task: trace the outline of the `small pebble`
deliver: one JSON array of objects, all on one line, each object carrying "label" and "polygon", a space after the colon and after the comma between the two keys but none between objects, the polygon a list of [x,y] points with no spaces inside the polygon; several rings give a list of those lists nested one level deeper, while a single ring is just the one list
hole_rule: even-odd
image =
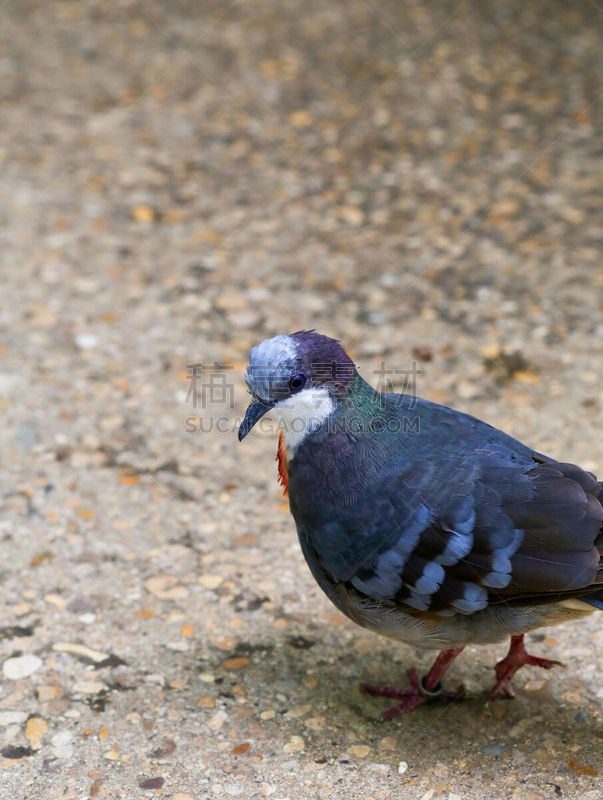
[{"label": "small pebble", "polygon": [[525,717],[524,719],[520,720],[517,724],[510,728],[508,732],[511,737],[516,738],[522,736],[527,729],[531,726],[535,724],[536,720],[532,717]]},{"label": "small pebble", "polygon": [[23,722],[27,719],[27,713],[20,711],[0,711],[0,725],[2,727],[14,724],[19,724]]},{"label": "small pebble", "polygon": [[110,654],[104,652],[98,651],[78,643],[66,642],[58,642],[52,645],[52,649],[58,652],[65,652],[99,663],[108,659]]},{"label": "small pebble", "polygon": [[353,756],[357,758],[364,758],[368,755],[370,751],[370,747],[366,745],[354,745],[349,747],[349,753]]},{"label": "small pebble", "polygon": [[243,668],[249,664],[249,658],[243,657],[235,657],[233,658],[224,660],[223,667],[228,670],[237,670]]},{"label": "small pebble", "polygon": [[180,652],[187,652],[190,648],[189,642],[185,640],[183,641],[173,641],[166,644],[167,648],[173,651]]},{"label": "small pebble", "polygon": [[406,773],[408,769],[408,763],[404,761],[400,761],[398,767],[398,774],[402,775]]},{"label": "small pebble", "polygon": [[99,340],[98,336],[92,333],[82,332],[75,337],[75,342],[77,347],[82,350],[88,350],[96,348],[99,344]]},{"label": "small pebble", "polygon": [[67,605],[67,601],[59,595],[55,593],[50,593],[44,596],[44,601],[55,606],[55,607],[59,609],[63,608]]},{"label": "small pebble", "polygon": [[301,128],[311,126],[313,122],[313,116],[311,112],[305,109],[300,109],[290,113],[289,118],[289,123],[294,127]]},{"label": "small pebble", "polygon": [[164,783],[164,778],[159,776],[150,778],[144,780],[139,783],[139,787],[145,790],[157,790],[162,788]]},{"label": "small pebble", "polygon": [[219,730],[228,718],[228,714],[223,710],[219,710],[211,717],[207,724],[213,730]]},{"label": "small pebble", "polygon": [[304,704],[292,708],[286,712],[285,716],[289,718],[296,718],[304,716],[309,713],[312,708],[311,704]]},{"label": "small pebble", "polygon": [[199,584],[205,588],[214,589],[220,586],[224,579],[223,576],[216,574],[206,574],[199,577]]},{"label": "small pebble", "polygon": [[11,390],[21,382],[21,377],[17,374],[13,374],[5,372],[0,372],[0,396],[5,396],[9,394]]},{"label": "small pebble", "polygon": [[28,677],[34,673],[42,664],[42,660],[37,656],[29,654],[27,655],[10,658],[5,661],[3,665],[3,672],[6,678],[13,680],[17,680]]},{"label": "small pebble", "polygon": [[238,782],[232,782],[224,785],[223,788],[226,793],[230,796],[239,796],[243,793],[244,789],[242,785]]},{"label": "small pebble", "polygon": [[97,694],[106,689],[107,688],[105,684],[101,682],[95,681],[83,681],[75,684],[74,683],[73,690],[76,693],[89,694]]},{"label": "small pebble", "polygon": [[138,205],[131,208],[131,217],[138,222],[147,223],[152,223],[155,219],[156,215],[155,210],[153,207],[146,205]]},{"label": "small pebble", "polygon": [[488,744],[482,746],[481,749],[482,753],[489,755],[492,755],[497,757],[501,755],[505,750],[505,744]]},{"label": "small pebble", "polygon": [[378,744],[378,748],[381,750],[394,750],[396,746],[396,741],[394,737],[390,736],[386,736],[381,739]]},{"label": "small pebble", "polygon": [[177,579],[171,575],[159,575],[151,578],[145,582],[145,586],[148,591],[160,599],[182,599],[188,595],[188,588],[178,584]]},{"label": "small pebble", "polygon": [[305,747],[305,741],[301,736],[297,735],[290,736],[288,741],[283,747],[283,751],[290,753],[295,752],[302,751]]},{"label": "small pebble", "polygon": [[44,735],[48,729],[48,723],[42,717],[30,717],[27,722],[26,730],[25,732],[32,748],[35,750],[39,749]]},{"label": "small pebble", "polygon": [[72,731],[66,730],[62,730],[53,735],[51,739],[51,744],[54,746],[62,746],[70,742],[73,737]]},{"label": "small pebble", "polygon": [[73,755],[74,749],[71,740],[73,735],[71,731],[63,730],[54,735],[51,740],[53,754],[56,758],[63,759],[69,758]]},{"label": "small pebble", "polygon": [[1,748],[1,756],[7,759],[16,760],[33,755],[32,748],[9,744]]}]

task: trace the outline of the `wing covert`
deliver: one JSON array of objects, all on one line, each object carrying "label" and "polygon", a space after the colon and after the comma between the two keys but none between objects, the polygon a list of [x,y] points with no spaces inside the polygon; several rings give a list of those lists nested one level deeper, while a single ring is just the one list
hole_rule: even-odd
[{"label": "wing covert", "polygon": [[603,512],[598,497],[601,486],[592,475],[573,465],[554,462],[519,464],[510,451],[477,451],[456,461],[453,469],[447,471],[421,460],[400,475],[379,481],[369,496],[312,532],[322,565],[336,582],[349,582],[357,591],[378,602],[445,614],[472,614],[492,603],[550,593],[576,593],[596,582],[603,542],[601,531]]}]

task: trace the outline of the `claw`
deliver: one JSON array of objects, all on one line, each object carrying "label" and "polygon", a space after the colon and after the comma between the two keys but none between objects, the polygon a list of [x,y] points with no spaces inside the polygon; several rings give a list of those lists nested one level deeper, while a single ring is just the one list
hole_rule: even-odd
[{"label": "claw", "polygon": [[414,668],[408,669],[408,676],[411,687],[403,688],[397,688],[361,683],[361,689],[371,696],[392,698],[404,701],[381,713],[381,720],[386,721],[408,712],[429,701],[441,698],[453,701],[463,699],[465,690],[462,684],[454,691],[442,689],[441,678],[457,655],[461,652],[462,647],[445,650],[439,655],[428,674],[420,678]]},{"label": "claw", "polygon": [[380,717],[382,721],[387,721],[407,712],[413,710],[425,702],[425,698],[420,695],[414,695],[405,702],[397,706],[394,706],[380,713]]},{"label": "claw", "polygon": [[384,697],[396,699],[401,699],[414,694],[416,690],[412,688],[400,689],[392,687],[373,685],[365,683],[361,683],[361,688],[364,692],[372,696],[379,697]]},{"label": "claw", "polygon": [[515,691],[509,682],[518,669],[525,665],[537,666],[547,670],[557,666],[563,666],[562,662],[555,660],[531,655],[526,652],[524,644],[524,634],[516,636],[512,636],[509,651],[506,657],[495,665],[495,669],[497,680],[494,686],[490,691],[488,696],[491,701],[502,692],[512,700],[515,696]]}]

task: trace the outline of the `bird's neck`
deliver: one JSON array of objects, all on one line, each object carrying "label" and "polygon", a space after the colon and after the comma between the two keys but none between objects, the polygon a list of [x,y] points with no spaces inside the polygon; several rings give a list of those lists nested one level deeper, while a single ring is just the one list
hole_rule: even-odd
[{"label": "bird's neck", "polygon": [[385,430],[373,435],[371,425],[378,418],[388,419],[391,411],[384,397],[361,378],[357,377],[346,396],[338,399],[332,412],[326,421],[310,433],[298,446],[293,456],[288,454],[287,467],[289,483],[289,492],[293,513],[297,502],[303,497],[306,504],[311,497],[321,507],[339,506],[352,501],[387,465],[391,453],[386,440],[391,438]]},{"label": "bird's neck", "polygon": [[326,386],[304,389],[276,406],[288,458],[293,459],[300,447],[309,438],[318,441],[333,433],[349,431],[354,436],[354,426],[365,427],[369,424],[371,419],[384,405],[378,400],[383,396],[356,374],[348,386],[336,395]]},{"label": "bird's neck", "polygon": [[278,403],[274,408],[279,420],[288,459],[294,458],[297,451],[307,438],[322,427],[334,414],[337,409],[337,403],[326,387],[316,387],[303,390]]}]

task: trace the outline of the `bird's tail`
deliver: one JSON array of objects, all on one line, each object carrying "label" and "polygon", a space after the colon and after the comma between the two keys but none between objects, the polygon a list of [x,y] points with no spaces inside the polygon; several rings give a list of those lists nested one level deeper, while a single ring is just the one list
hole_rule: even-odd
[{"label": "bird's tail", "polygon": [[583,602],[587,603],[603,611],[603,589],[600,589],[592,594],[584,596],[580,598]]},{"label": "bird's tail", "polygon": [[[589,604],[603,611],[603,588],[598,588],[593,593],[579,598]],[[603,584],[603,527],[601,533],[595,542],[595,546],[599,551],[601,559],[599,566],[599,570],[595,584]],[[599,491],[595,496],[603,506],[603,482],[599,482],[598,487]]]}]

